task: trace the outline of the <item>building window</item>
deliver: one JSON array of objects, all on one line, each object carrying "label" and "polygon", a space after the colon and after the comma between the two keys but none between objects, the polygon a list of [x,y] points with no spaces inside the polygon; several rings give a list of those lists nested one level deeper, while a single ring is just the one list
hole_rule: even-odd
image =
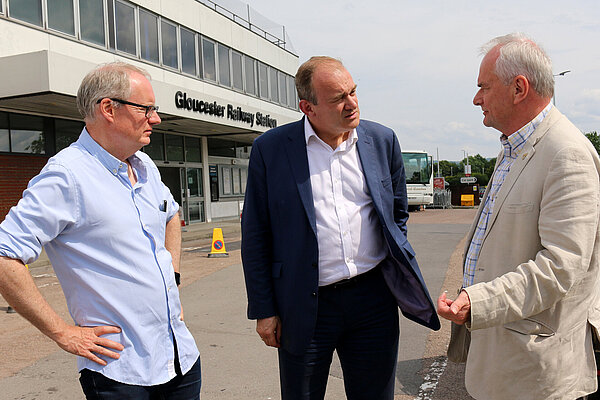
[{"label": "building window", "polygon": [[216,82],[216,65],[215,48],[215,44],[211,41],[205,38],[202,38],[202,52],[204,79],[207,79]]},{"label": "building window", "polygon": [[161,25],[162,47],[162,57],[163,65],[178,69],[178,60],[177,51],[178,47],[177,42],[177,28],[175,25],[164,20],[162,20]]},{"label": "building window", "polygon": [[296,91],[294,77],[288,75],[287,78],[287,83],[288,87],[287,94],[288,101],[287,102],[288,106],[295,108],[297,104],[296,99]]},{"label": "building window", "polygon": [[287,105],[287,85],[286,76],[283,72],[279,71],[277,73],[278,77],[279,95],[279,102],[284,105]]},{"label": "building window", "polygon": [[67,147],[78,139],[84,126],[84,123],[75,121],[63,120],[58,119],[54,120],[55,126],[55,141],[56,153],[63,149]]},{"label": "building window", "polygon": [[143,59],[159,64],[158,28],[158,20],[157,16],[142,9],[139,10],[140,32],[140,54]]},{"label": "building window", "polygon": [[75,34],[74,19],[74,13],[73,0],[47,0],[48,27],[61,32],[73,35]]},{"label": "building window", "polygon": [[9,126],[8,125],[8,114],[4,112],[0,112],[0,152],[10,152]]},{"label": "building window", "polygon": [[181,27],[180,29],[181,47],[181,51],[182,71],[192,75],[196,75],[196,49],[195,36],[194,32],[193,32]]},{"label": "building window", "polygon": [[9,0],[10,17],[18,19],[38,26],[42,26],[42,7],[41,0]]},{"label": "building window", "polygon": [[197,39],[197,52],[198,56],[197,71],[197,76],[201,78],[203,77],[203,66],[202,45],[202,39],[198,34]]},{"label": "building window", "polygon": [[269,89],[268,82],[268,66],[264,64],[259,62],[259,93],[261,98],[267,99],[269,98],[269,94],[268,89]]},{"label": "building window", "polygon": [[143,151],[152,159],[161,161],[165,159],[164,154],[164,150],[163,135],[162,133],[154,132],[151,136],[151,141],[149,145],[144,146]]},{"label": "building window", "polygon": [[115,14],[116,20],[116,46],[118,50],[134,55],[136,55],[136,45],[135,12],[135,8],[127,4],[119,2],[116,2],[116,10]]},{"label": "building window", "polygon": [[233,88],[243,91],[243,71],[242,54],[239,53],[232,50],[231,54],[232,66],[232,80]]},{"label": "building window", "polygon": [[235,142],[227,140],[220,139],[208,137],[207,139],[208,149],[208,156],[217,156],[235,158],[236,156],[235,146]]},{"label": "building window", "polygon": [[231,168],[222,166],[221,169],[221,175],[222,179],[221,184],[222,194],[225,195],[231,195],[232,193],[232,187],[231,180],[232,182]]},{"label": "building window", "polygon": [[21,153],[46,154],[43,127],[43,118],[41,117],[17,114],[10,114],[10,135],[11,151]]},{"label": "building window", "polygon": [[229,48],[219,43],[218,46],[218,54],[219,76],[219,83],[224,86],[231,87],[230,68],[229,52]]},{"label": "building window", "polygon": [[166,153],[168,161],[179,161],[184,162],[184,157],[183,136],[181,136],[166,134]]},{"label": "building window", "polygon": [[275,68],[269,67],[269,72],[270,94],[270,100],[277,102],[279,101],[278,96],[278,88],[277,71]]},{"label": "building window", "polygon": [[186,162],[202,162],[201,157],[200,138],[195,138],[185,136],[185,142]]},{"label": "building window", "polygon": [[111,50],[115,50],[115,29],[114,4],[114,0],[107,0],[107,5],[108,27],[108,46]]},{"label": "building window", "polygon": [[256,86],[256,72],[255,61],[252,57],[245,56],[244,58],[245,88],[246,92],[253,95],[257,95]]},{"label": "building window", "polygon": [[239,196],[244,194],[245,192],[247,173],[247,168],[233,167],[222,165],[220,167],[221,182],[220,189],[220,194],[224,196]]},{"label": "building window", "polygon": [[105,45],[104,14],[103,0],[79,0],[80,33],[83,40],[103,46]]}]

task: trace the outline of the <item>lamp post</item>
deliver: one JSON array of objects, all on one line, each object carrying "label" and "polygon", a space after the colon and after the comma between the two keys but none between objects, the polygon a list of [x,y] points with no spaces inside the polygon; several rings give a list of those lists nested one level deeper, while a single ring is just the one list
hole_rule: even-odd
[{"label": "lamp post", "polygon": [[[561,72],[557,74],[552,75],[555,77],[560,76],[565,76],[566,74],[571,72],[570,70],[566,70]],[[555,107],[556,103],[556,88],[555,86],[553,100],[553,104]]]}]

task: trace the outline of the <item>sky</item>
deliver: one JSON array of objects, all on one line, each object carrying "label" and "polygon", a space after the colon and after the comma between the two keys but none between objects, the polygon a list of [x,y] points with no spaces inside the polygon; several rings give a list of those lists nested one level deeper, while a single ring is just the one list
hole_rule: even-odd
[{"label": "sky", "polygon": [[566,75],[556,77],[556,106],[583,132],[600,131],[600,0],[574,0],[566,3],[553,0],[490,1],[444,0],[411,1],[401,0],[303,0],[297,1],[275,0],[247,0],[249,6],[274,22],[284,25],[301,64],[313,55],[327,55],[342,59],[357,85],[361,118],[376,121],[392,128],[398,136],[403,150],[424,150],[443,160],[462,160],[465,154],[495,157],[500,150],[499,131],[483,126],[481,109],[472,104],[481,59],[479,48],[494,37],[517,31],[525,33],[543,47],[552,59],[554,74],[570,69]]}]

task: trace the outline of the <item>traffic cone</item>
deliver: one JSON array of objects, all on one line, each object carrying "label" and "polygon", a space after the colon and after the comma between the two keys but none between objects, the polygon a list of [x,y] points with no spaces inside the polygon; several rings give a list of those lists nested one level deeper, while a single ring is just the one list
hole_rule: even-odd
[{"label": "traffic cone", "polygon": [[227,257],[230,255],[226,251],[224,242],[223,237],[222,228],[213,228],[213,237],[212,242],[211,251],[208,255],[208,257]]}]

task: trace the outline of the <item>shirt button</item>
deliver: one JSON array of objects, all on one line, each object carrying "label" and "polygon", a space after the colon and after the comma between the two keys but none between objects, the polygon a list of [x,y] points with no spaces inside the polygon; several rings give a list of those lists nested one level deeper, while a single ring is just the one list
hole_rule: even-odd
[{"label": "shirt button", "polygon": [[317,292],[312,292],[312,296],[315,297],[317,296]]},{"label": "shirt button", "polygon": [[117,170],[115,169],[112,170],[113,174],[117,175],[115,174],[117,174]]}]

